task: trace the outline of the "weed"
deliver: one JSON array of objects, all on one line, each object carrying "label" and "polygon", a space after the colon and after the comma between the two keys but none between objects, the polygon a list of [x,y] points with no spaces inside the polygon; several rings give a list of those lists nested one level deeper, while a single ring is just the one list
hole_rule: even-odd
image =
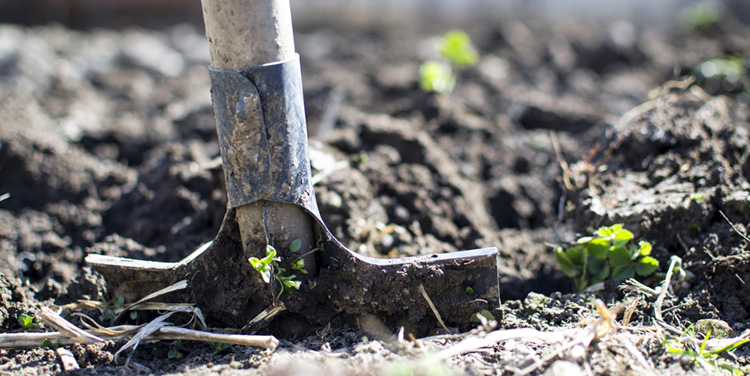
[{"label": "weed", "polygon": [[37,323],[36,324],[35,319],[34,317],[24,313],[23,313],[18,316],[18,320],[19,324],[24,328],[22,329],[35,329],[39,327]]},{"label": "weed", "polygon": [[737,365],[722,358],[720,354],[732,352],[742,345],[748,342],[748,338],[729,342],[725,345],[716,349],[709,349],[707,346],[711,335],[711,331],[706,332],[705,336],[699,344],[695,341],[691,341],[690,338],[695,338],[695,334],[691,325],[682,335],[683,340],[677,339],[666,339],[661,343],[665,348],[667,353],[679,355],[689,360],[693,363],[700,364],[715,369],[717,368],[729,371],[735,374],[743,375],[744,373]]},{"label": "weed", "polygon": [[210,342],[209,345],[211,345],[212,349],[212,351],[211,349],[213,355],[217,355],[225,350],[229,347],[229,345],[225,343],[218,343]]},{"label": "weed", "polygon": [[456,75],[455,71],[464,67],[474,65],[478,61],[479,55],[472,45],[469,37],[465,32],[458,30],[454,30],[447,33],[436,41],[435,49],[446,62],[426,61],[420,66],[419,73],[419,86],[423,91],[428,92],[450,93],[454,88],[456,81]]},{"label": "weed", "polygon": [[705,30],[717,24],[721,15],[719,9],[716,4],[714,4],[707,2],[702,2],[686,8],[681,11],[681,17],[689,29],[694,30]]},{"label": "weed", "polygon": [[458,67],[474,65],[478,60],[478,54],[471,44],[470,38],[465,32],[458,30],[454,30],[445,34],[443,38],[439,42],[439,51],[442,56],[451,62],[451,64]]},{"label": "weed", "polygon": [[470,318],[470,322],[475,322],[473,323],[479,322],[481,321],[479,317],[480,316],[484,317],[485,319],[489,321],[496,320],[495,316],[488,310],[484,309],[480,311],[480,312],[472,314]]},{"label": "weed", "polygon": [[726,81],[730,83],[735,83],[739,81],[746,72],[745,67],[745,58],[740,54],[726,54],[719,57],[708,60],[700,64],[696,72],[697,77],[702,80],[713,78],[718,78]]},{"label": "weed", "polygon": [[428,92],[450,93],[454,88],[456,80],[455,76],[451,67],[443,63],[432,61],[427,61],[420,66],[419,73],[419,86],[423,91]]},{"label": "weed", "polygon": [[616,224],[609,227],[601,227],[594,232],[594,236],[583,237],[577,240],[576,244],[566,249],[562,247],[556,247],[555,256],[564,274],[574,279],[577,289],[582,292],[588,286],[610,279],[621,281],[636,276],[647,276],[653,273],[658,267],[658,261],[650,256],[652,249],[651,243],[644,241],[640,241],[637,246],[630,243],[633,237],[631,232],[623,228],[623,224]]},{"label": "weed", "polygon": [[42,343],[42,347],[44,348],[48,348],[53,350],[57,350],[57,349],[60,345],[60,344],[56,342],[54,343],[52,342],[48,339],[44,339]]},{"label": "weed", "polygon": [[[270,284],[273,277],[279,284],[280,290],[275,299],[279,299],[284,292],[290,289],[299,289],[301,285],[301,281],[295,279],[297,274],[286,275],[287,269],[280,266],[281,258],[277,256],[277,250],[272,246],[267,244],[266,251],[266,255],[262,260],[252,256],[249,260],[251,265],[256,271],[260,273],[263,283]],[[304,259],[297,257],[291,263],[291,269],[306,274]],[[290,251],[294,253],[298,252],[301,247],[301,239],[296,239],[290,246]]]}]

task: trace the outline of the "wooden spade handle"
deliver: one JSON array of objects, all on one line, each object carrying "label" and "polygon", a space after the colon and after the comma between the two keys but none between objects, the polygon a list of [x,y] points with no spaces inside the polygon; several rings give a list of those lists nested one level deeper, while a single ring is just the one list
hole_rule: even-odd
[{"label": "wooden spade handle", "polygon": [[211,64],[216,69],[239,70],[251,65],[262,64],[286,60],[293,58],[295,53],[290,5],[289,0],[202,0],[202,6],[206,35],[210,45]]},{"label": "wooden spade handle", "polygon": [[[238,71],[250,66],[289,60],[295,57],[295,52],[290,5],[289,0],[202,0],[205,29],[210,48],[211,62],[212,68]],[[260,200],[237,208],[237,219],[246,256],[265,257],[266,244],[273,243],[279,251],[288,250],[292,240],[301,239],[303,252],[312,249],[314,245],[312,226],[310,217],[303,209],[295,205]],[[314,273],[315,268],[314,258],[305,259],[308,269]]]}]

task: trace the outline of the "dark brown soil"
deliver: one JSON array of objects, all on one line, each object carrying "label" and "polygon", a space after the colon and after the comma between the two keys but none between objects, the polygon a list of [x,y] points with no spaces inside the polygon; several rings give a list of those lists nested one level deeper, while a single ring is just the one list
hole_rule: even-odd
[{"label": "dark brown soil", "polygon": [[[660,267],[657,275],[642,281],[654,288],[663,277],[672,254],[680,257],[691,278],[680,283],[664,303],[666,323],[682,329],[702,319],[722,319],[738,334],[750,328],[750,262],[746,232],[750,210],[750,100],[746,70],[737,78],[701,76],[701,63],[728,54],[750,55],[750,29],[729,20],[704,30],[637,28],[630,24],[599,25],[583,22],[548,24],[510,21],[465,27],[482,57],[477,65],[461,71],[455,91],[449,95],[423,93],[416,83],[420,62],[432,58],[429,41],[449,28],[338,30],[322,27],[297,30],[297,48],[301,56],[313,175],[321,178],[314,188],[324,221],[342,244],[367,256],[388,257],[437,253],[493,246],[499,249],[502,306],[493,311],[501,329],[530,327],[548,332],[591,325],[593,297],[603,299],[611,309],[638,293],[624,292],[613,282],[594,292],[579,293],[557,267],[551,245],[568,242],[598,226],[621,222],[639,238],[652,241]],[[18,315],[83,299],[112,300],[102,278],[83,262],[87,253],[175,262],[217,234],[227,206],[210,98],[207,47],[200,30],[186,24],[157,32],[139,29],[76,31],[61,28],[0,25],[0,192],[11,196],[0,203],[0,326],[1,332],[20,332]],[[435,369],[418,366],[433,350],[447,349],[458,339],[431,337],[420,348],[392,339],[377,325],[353,318],[325,326],[293,330],[275,353],[237,346],[214,355],[209,344],[156,342],[141,345],[133,360],[157,374],[431,374],[513,374],[552,346],[513,341],[436,363]],[[579,357],[563,354],[532,372],[558,375],[588,372],[601,375],[640,372],[642,363],[622,343],[634,343],[654,372],[661,374],[700,374],[718,371],[666,353],[653,323],[654,298],[639,298],[628,329],[619,332],[619,340],[594,343]],[[0,374],[60,374],[61,365],[52,349],[0,350]],[[130,374],[112,356],[123,343],[108,343],[103,346],[70,346],[85,374]],[[750,365],[746,348],[726,357],[738,367]],[[222,327],[221,318],[208,316],[209,325]],[[265,332],[289,333],[272,325]]]}]

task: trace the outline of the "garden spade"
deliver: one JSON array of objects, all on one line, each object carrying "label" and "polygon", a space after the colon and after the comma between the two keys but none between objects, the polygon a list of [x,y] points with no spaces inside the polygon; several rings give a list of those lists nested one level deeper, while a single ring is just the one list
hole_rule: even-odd
[{"label": "garden spade", "polygon": [[228,195],[228,209],[217,237],[178,263],[165,263],[90,254],[85,261],[105,277],[110,295],[134,301],[181,280],[188,280],[188,287],[163,298],[171,301],[197,304],[212,325],[242,328],[271,307],[284,307],[285,311],[276,318],[282,323],[274,326],[294,332],[326,324],[355,325],[374,316],[391,329],[406,326],[416,333],[425,333],[444,321],[450,327],[469,328],[472,315],[486,309],[491,310],[499,304],[497,250],[493,248],[392,259],[380,259],[363,256],[344,247],[329,231],[320,216],[311,181],[299,59],[294,48],[289,0],[202,0],[205,25],[211,53],[210,75],[214,108]]}]

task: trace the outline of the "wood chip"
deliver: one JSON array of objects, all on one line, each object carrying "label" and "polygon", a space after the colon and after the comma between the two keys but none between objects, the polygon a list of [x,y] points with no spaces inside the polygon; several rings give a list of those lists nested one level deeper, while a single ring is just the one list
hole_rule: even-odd
[{"label": "wood chip", "polygon": [[66,372],[70,372],[80,369],[79,365],[73,354],[68,350],[62,347],[56,348],[56,352],[62,364],[63,370]]}]

